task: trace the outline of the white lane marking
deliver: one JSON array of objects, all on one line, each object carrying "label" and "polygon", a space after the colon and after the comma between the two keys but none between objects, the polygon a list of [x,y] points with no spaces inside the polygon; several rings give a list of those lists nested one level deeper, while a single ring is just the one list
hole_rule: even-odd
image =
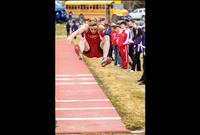
[{"label": "white lane marking", "polygon": [[130,131],[130,132],[135,134],[140,133],[144,133],[146,131]]},{"label": "white lane marking", "polygon": [[55,101],[59,103],[66,102],[102,102],[109,101],[109,99],[93,99],[89,100],[57,100]]},{"label": "white lane marking", "polygon": [[122,118],[118,117],[91,117],[93,118],[89,117],[87,118],[56,118],[57,121],[64,120],[119,120]]},{"label": "white lane marking", "polygon": [[96,80],[93,78],[56,78],[56,80]]},{"label": "white lane marking", "polygon": [[56,74],[56,77],[71,76],[92,76],[92,74]]},{"label": "white lane marking", "polygon": [[96,82],[72,82],[70,83],[56,83],[56,85],[68,85],[81,84],[99,84]]},{"label": "white lane marking", "polygon": [[55,110],[59,111],[60,110],[101,110],[106,109],[104,110],[109,109],[116,109],[113,107],[94,107],[92,108],[56,108]]},{"label": "white lane marking", "polygon": [[[94,89],[96,88],[92,89],[91,88],[89,89],[85,89],[87,88],[83,89],[77,89],[78,90],[85,91],[83,90],[87,91],[91,91],[89,90],[94,91],[96,91],[94,90],[99,91],[99,89]],[[69,89],[71,88],[66,89],[62,88],[64,89],[56,89],[56,91],[64,90],[63,91],[65,90],[68,91],[75,91],[73,90],[75,89]],[[76,88],[75,90],[76,91]]]}]

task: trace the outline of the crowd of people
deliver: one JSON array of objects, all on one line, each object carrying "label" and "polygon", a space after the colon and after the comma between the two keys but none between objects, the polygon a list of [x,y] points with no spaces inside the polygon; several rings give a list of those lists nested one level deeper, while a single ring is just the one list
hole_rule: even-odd
[{"label": "crowd of people", "polygon": [[117,23],[109,23],[105,21],[103,23],[99,21],[95,18],[90,18],[92,19],[85,20],[83,24],[79,26],[77,26],[75,21],[73,21],[73,25],[71,27],[68,21],[66,24],[67,36],[67,40],[72,43],[72,40],[78,36],[76,35],[80,35],[80,42],[74,46],[75,51],[79,59],[82,60],[83,55],[84,55],[90,58],[95,57],[100,58],[98,57],[103,57],[101,62],[102,68],[109,64],[113,61],[114,65],[119,67],[123,69],[123,70],[130,69],[130,73],[131,72],[141,71],[141,63],[140,58],[142,53],[143,57],[143,74],[138,81],[140,85],[145,84],[145,25],[142,27],[138,27],[134,19],[126,20],[118,20]]}]

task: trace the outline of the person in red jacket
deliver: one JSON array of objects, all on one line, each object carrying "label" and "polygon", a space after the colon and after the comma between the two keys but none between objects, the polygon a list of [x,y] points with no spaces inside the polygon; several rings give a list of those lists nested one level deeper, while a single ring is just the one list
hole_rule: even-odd
[{"label": "person in red jacket", "polygon": [[120,26],[118,26],[114,23],[111,23],[111,32],[112,30],[111,35],[111,42],[114,52],[114,65],[122,66],[121,65],[121,56],[120,58],[118,47],[117,45],[118,33],[116,29]]},{"label": "person in red jacket", "polygon": [[108,54],[110,46],[110,37],[107,35],[102,34],[104,27],[103,26],[98,24],[96,19],[92,19],[87,23],[83,24],[80,28],[72,33],[67,39],[68,41],[72,42],[73,38],[78,35],[82,35],[80,40],[79,44],[74,46],[75,51],[81,61],[82,59],[82,55],[84,55],[90,58],[97,57],[97,58],[102,57],[103,57],[101,64],[103,67],[112,62],[112,58],[108,57]]},{"label": "person in red jacket", "polygon": [[126,22],[124,21],[118,21],[118,25],[119,24],[121,29],[119,33],[119,37],[117,41],[118,46],[120,54],[122,61],[122,68],[127,69],[128,67],[128,53],[129,37],[129,33],[127,29],[126,28]]}]

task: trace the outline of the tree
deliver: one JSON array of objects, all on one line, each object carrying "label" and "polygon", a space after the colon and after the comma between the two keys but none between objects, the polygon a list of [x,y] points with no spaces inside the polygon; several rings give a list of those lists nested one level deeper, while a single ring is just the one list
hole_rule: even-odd
[{"label": "tree", "polygon": [[122,0],[123,5],[124,3],[124,8],[128,10],[129,12],[134,10],[136,8],[144,7],[145,3],[145,0],[131,0],[133,1],[126,0]]}]

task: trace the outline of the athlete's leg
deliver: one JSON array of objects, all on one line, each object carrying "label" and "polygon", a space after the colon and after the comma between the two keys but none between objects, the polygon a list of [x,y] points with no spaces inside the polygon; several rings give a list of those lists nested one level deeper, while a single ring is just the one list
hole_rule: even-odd
[{"label": "athlete's leg", "polygon": [[102,63],[101,63],[103,67],[106,66],[106,65],[111,63],[112,62],[112,58],[109,58],[108,56],[110,45],[110,37],[106,35],[106,37],[105,35],[100,44],[100,46],[103,50],[103,56]]},{"label": "athlete's leg", "polygon": [[82,60],[82,57],[83,51],[89,51],[90,49],[90,47],[88,43],[84,38],[80,37],[80,39],[79,44],[74,46],[76,48],[74,48],[76,53],[80,60]]},{"label": "athlete's leg", "polygon": [[109,52],[110,44],[110,37],[107,35],[105,35],[100,44],[100,46],[103,50],[103,57],[106,58],[107,58]]},{"label": "athlete's leg", "polygon": [[79,45],[81,53],[83,53],[83,51],[89,51],[90,49],[90,47],[86,39],[82,37],[80,37],[80,40]]}]

